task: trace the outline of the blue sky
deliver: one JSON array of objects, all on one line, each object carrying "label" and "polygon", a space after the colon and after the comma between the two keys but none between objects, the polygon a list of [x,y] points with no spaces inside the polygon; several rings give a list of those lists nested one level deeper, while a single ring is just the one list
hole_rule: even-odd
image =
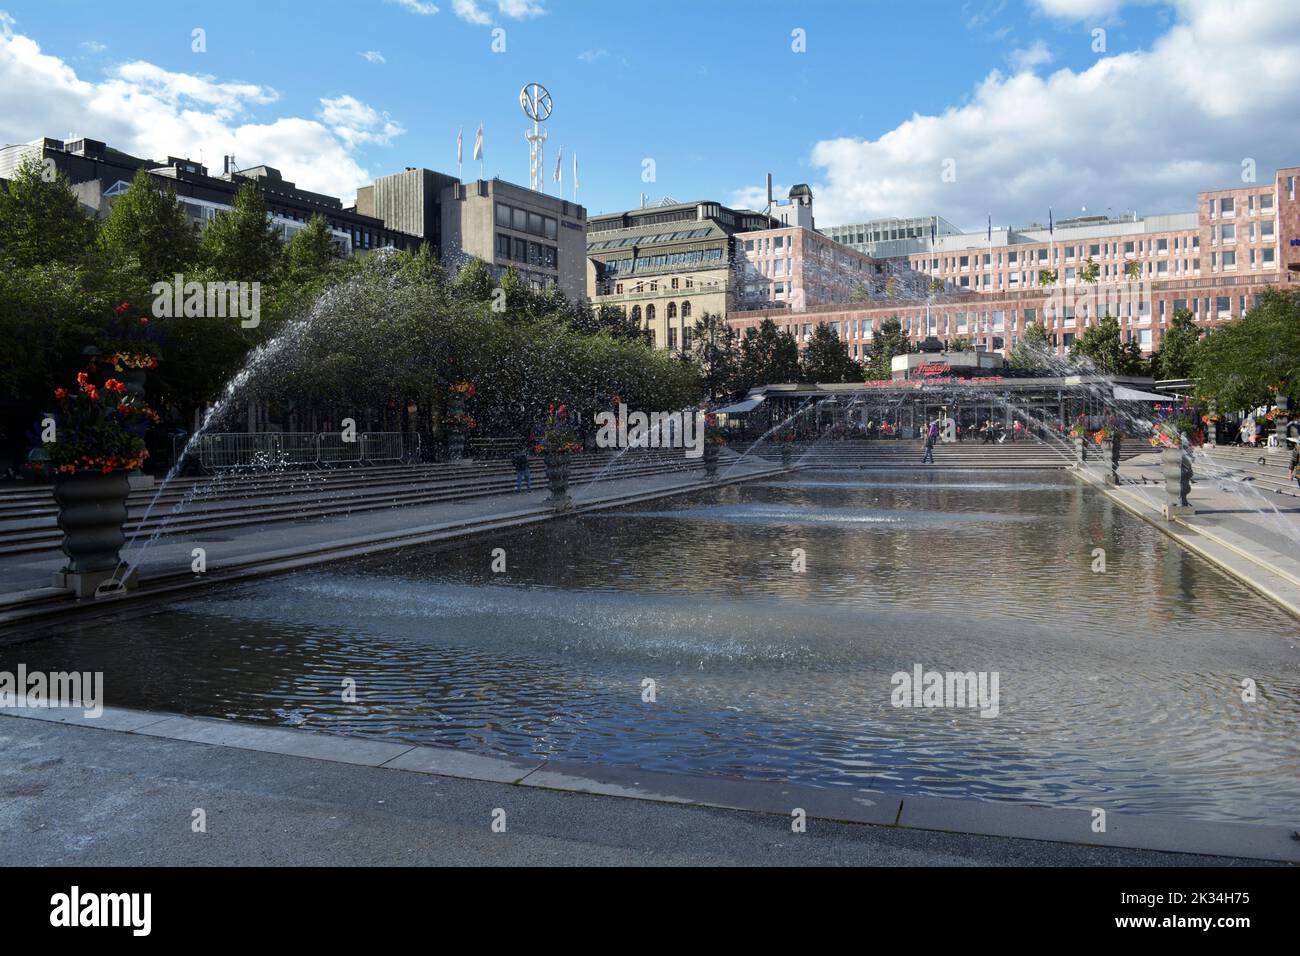
[{"label": "blue sky", "polygon": [[[548,175],[562,144],[569,197],[572,153],[580,155],[581,201],[594,213],[634,206],[643,191],[653,198],[748,200],[770,170],[780,186],[809,181],[817,194],[818,223],[936,212],[971,228],[1044,216],[1045,208],[1161,212],[1191,208],[1196,189],[1233,184],[1243,158],[1257,162],[1261,176],[1300,159],[1289,97],[1299,76],[1300,20],[1290,4],[1245,0],[1230,19],[1207,0],[973,0],[967,3],[786,0],[329,0],[318,2],[137,3],[108,5],[70,0],[0,0],[0,142],[76,132],[156,156],[187,153],[219,168],[221,153],[280,166],[288,179],[350,199],[357,185],[408,165],[454,171],[456,131],[465,127],[467,176],[478,175],[469,155],[477,123],[486,125],[486,174],[527,182],[527,152],[517,90],[528,80],[546,83],[557,105],[548,127]],[[1210,80],[1238,88],[1239,102],[1223,102]],[[195,27],[206,30],[206,52],[192,52]],[[806,31],[806,53],[792,50],[794,29]],[[504,29],[505,52],[492,52],[495,28]],[[940,180],[943,161],[952,159],[956,181]],[[642,182],[646,159],[654,160],[655,182]],[[1105,50],[1094,50],[1096,29],[1104,30]]]}]

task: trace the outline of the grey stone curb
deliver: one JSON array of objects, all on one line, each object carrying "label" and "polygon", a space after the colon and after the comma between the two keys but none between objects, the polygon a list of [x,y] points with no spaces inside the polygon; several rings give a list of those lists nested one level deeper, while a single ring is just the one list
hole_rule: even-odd
[{"label": "grey stone curb", "polygon": [[44,600],[25,606],[12,604],[0,611],[0,645],[28,639],[33,635],[11,633],[18,627],[68,615],[95,615],[147,602],[174,599],[179,593],[228,584],[352,558],[501,531],[693,491],[698,491],[793,472],[796,468],[775,467],[711,481],[694,480],[640,491],[575,501],[573,507],[559,512],[546,506],[518,509],[385,533],[342,538],[300,547],[267,552],[254,559],[234,562],[200,577],[185,572],[142,579],[140,589],[109,601],[71,600],[65,597]]},{"label": "grey stone curb", "polygon": [[449,748],[412,745],[289,728],[267,727],[225,720],[106,707],[99,717],[87,717],[81,709],[0,708],[0,716],[42,720],[89,728],[326,761],[576,793],[773,814],[788,818],[799,808],[811,819],[1087,845],[1300,863],[1300,841],[1285,827],[1202,821],[1159,815],[1106,812],[1104,832],[1093,832],[1094,809],[1060,809],[962,799],[925,797],[714,776],[697,776],[555,760],[490,757]]}]

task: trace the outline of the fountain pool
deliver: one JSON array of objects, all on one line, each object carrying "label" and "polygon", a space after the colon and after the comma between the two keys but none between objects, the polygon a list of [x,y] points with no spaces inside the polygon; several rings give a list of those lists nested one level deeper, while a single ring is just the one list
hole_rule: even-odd
[{"label": "fountain pool", "polygon": [[[1300,629],[1297,622],[1062,472],[875,472],[802,472],[564,520],[450,548],[421,548],[263,580],[171,604],[59,627],[44,639],[0,649],[0,668],[103,670],[107,703],[508,754],[547,755],[675,772],[789,780],[816,785],[1294,825],[1300,801]],[[927,669],[999,672],[1000,708],[994,719],[970,709],[894,708],[890,676],[919,664]],[[1258,700],[1244,704],[1239,686],[1246,677],[1258,682]],[[505,573],[491,570],[495,547],[505,549]],[[355,681],[356,702],[345,701],[344,681]],[[645,679],[654,680],[655,702],[645,701]],[[800,549],[807,570],[791,570]],[[1107,570],[1094,572],[1100,548]]]}]

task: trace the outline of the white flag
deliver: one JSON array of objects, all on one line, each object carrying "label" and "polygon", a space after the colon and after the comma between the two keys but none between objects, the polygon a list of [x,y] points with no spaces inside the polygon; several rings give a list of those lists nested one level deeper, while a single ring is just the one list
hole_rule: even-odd
[{"label": "white flag", "polygon": [[472,159],[481,161],[483,158],[483,138],[484,134],[482,121],[478,129],[476,135]]},{"label": "white flag", "polygon": [[457,143],[457,161],[458,165],[461,165],[463,161],[463,126],[458,130]]},{"label": "white flag", "polygon": [[562,183],[562,144],[558,149],[553,178],[556,183]]}]

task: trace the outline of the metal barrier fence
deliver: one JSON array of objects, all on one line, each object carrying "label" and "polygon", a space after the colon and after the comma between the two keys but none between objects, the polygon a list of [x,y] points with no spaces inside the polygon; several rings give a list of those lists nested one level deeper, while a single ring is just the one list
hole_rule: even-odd
[{"label": "metal barrier fence", "polygon": [[217,433],[199,436],[188,450],[200,466],[207,471],[241,468],[288,468],[314,466],[323,467],[368,463],[418,461],[420,456],[419,435],[396,432],[375,432],[359,433],[354,441],[345,441],[340,433],[265,432],[261,433]]}]

